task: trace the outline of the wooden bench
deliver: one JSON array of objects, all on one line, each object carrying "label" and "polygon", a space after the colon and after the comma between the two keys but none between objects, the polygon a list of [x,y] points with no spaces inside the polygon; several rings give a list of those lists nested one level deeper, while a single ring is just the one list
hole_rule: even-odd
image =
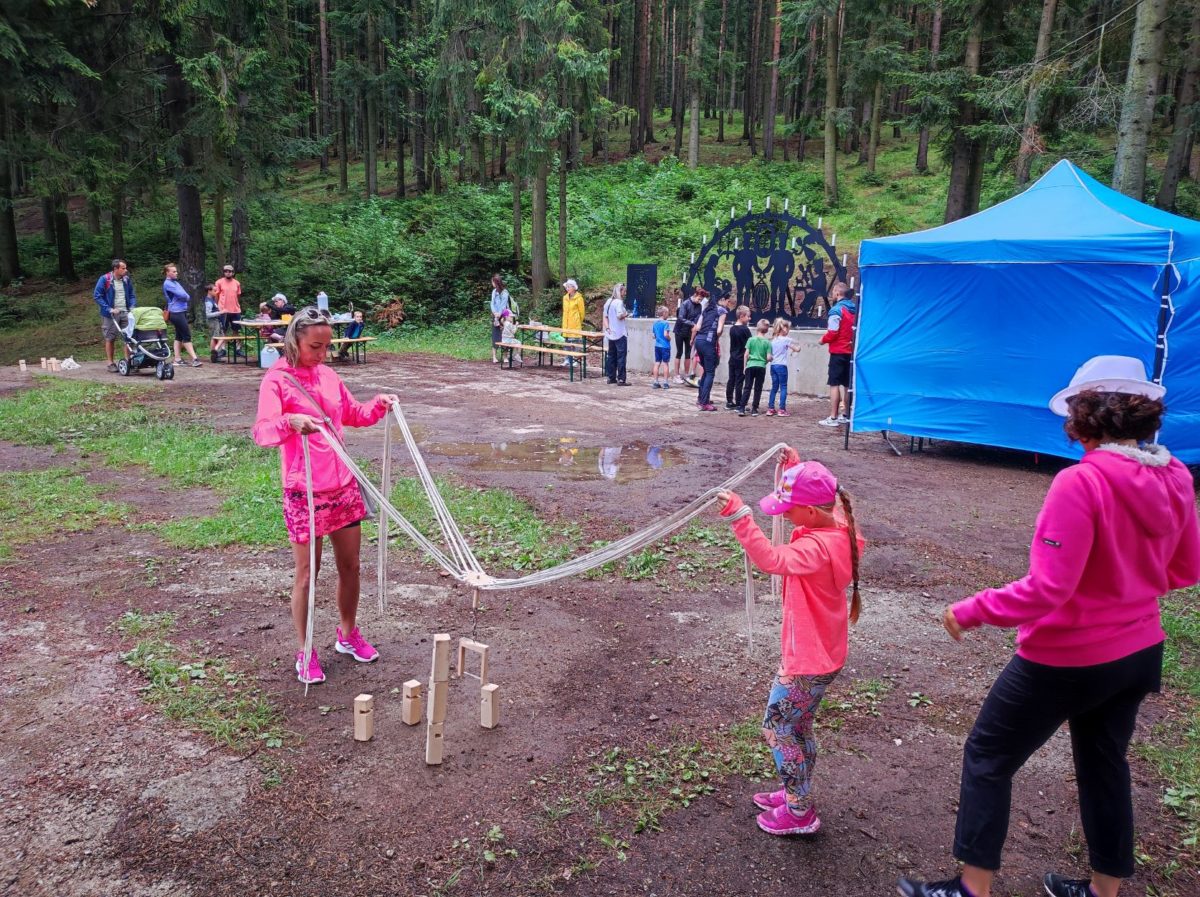
[{"label": "wooden bench", "polygon": [[[544,354],[581,360],[581,379],[586,379],[586,367],[587,355],[582,351],[566,350],[551,348],[536,344],[511,343],[495,342],[495,346],[502,351],[508,350],[509,368],[513,369],[513,353],[517,350],[522,350],[539,354],[539,366],[541,362],[540,355]],[[571,364],[569,368],[571,382],[574,381],[575,366]]]},{"label": "wooden bench", "polygon": [[376,337],[368,336],[353,338],[340,337],[332,339],[330,343],[330,353],[334,352],[335,347],[341,347],[344,351],[348,346],[353,355],[353,359],[355,363],[365,363],[366,359],[367,345],[371,342],[376,340]]},{"label": "wooden bench", "polygon": [[[239,345],[241,349],[240,353],[245,360],[245,364],[251,364],[250,354],[247,350],[247,344],[252,341],[257,342],[259,337],[255,335],[224,334],[217,338],[222,343],[221,348],[226,351],[225,360],[230,363],[235,363]],[[253,364],[258,365],[258,359],[254,358]]]}]

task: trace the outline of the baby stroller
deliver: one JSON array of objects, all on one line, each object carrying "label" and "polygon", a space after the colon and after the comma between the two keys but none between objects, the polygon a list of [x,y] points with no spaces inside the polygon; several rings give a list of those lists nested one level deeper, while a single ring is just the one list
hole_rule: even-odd
[{"label": "baby stroller", "polygon": [[171,361],[172,349],[166,338],[162,309],[155,307],[136,307],[130,311],[119,313],[117,320],[129,356],[116,362],[118,375],[127,376],[132,375],[145,368],[153,368],[158,380],[173,380],[175,367]]}]

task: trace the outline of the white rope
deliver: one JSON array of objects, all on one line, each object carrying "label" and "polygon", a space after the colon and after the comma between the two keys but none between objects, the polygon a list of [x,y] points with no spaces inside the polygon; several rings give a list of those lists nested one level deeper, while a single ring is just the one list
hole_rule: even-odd
[{"label": "white rope", "polygon": [[[381,615],[387,611],[387,559],[389,544],[389,534],[390,518],[385,514],[381,514],[377,524],[378,551],[377,556],[377,587],[379,608]],[[392,427],[390,421],[385,423],[382,460],[381,465],[381,491],[387,495],[391,495],[391,465]]]},{"label": "white rope", "polygon": [[305,695],[307,696],[309,684],[307,680],[312,653],[315,609],[316,561],[315,513],[309,438],[307,434],[302,434],[302,441],[305,469],[308,519],[309,564],[307,614],[301,673],[305,680]]}]

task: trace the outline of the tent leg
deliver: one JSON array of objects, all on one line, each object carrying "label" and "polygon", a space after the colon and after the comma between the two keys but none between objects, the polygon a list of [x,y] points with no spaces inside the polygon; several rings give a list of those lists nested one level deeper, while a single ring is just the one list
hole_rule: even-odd
[{"label": "tent leg", "polygon": [[882,430],[881,433],[883,439],[892,451],[897,457],[902,457],[902,453],[892,441],[887,430]]}]

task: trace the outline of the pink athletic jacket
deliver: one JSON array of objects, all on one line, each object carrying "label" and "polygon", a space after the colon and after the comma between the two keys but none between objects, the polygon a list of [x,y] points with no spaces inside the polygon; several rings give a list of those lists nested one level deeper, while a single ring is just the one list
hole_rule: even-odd
[{"label": "pink athletic jacket", "polygon": [[[292,366],[282,357],[265,375],[261,384],[256,421],[253,428],[253,439],[261,446],[277,446],[281,448],[283,489],[288,490],[306,489],[302,438],[288,425],[287,416],[298,413],[322,417],[312,404],[284,375],[292,375],[323,408],[339,438],[343,438],[343,426],[362,427],[374,424],[387,414],[387,405],[378,398],[367,404],[357,402],[334,371],[324,364],[309,368]],[[309,439],[314,492],[321,492],[341,488],[353,481],[353,475],[337,457],[320,434],[312,434]]]},{"label": "pink athletic jacket", "polygon": [[1036,523],[1028,575],[999,589],[987,589],[952,606],[958,624],[968,629],[984,624],[1018,628],[1018,655],[1033,662],[1060,667],[1091,666],[1116,660],[1161,642],[1166,637],[1160,623],[1158,599],[1169,591],[1200,582],[1200,533],[1193,480],[1187,468],[1159,445],[1140,449],[1106,445],[1085,454],[1080,464],[1063,470],[1054,478]]},{"label": "pink athletic jacket", "polygon": [[[814,675],[838,671],[845,663],[848,650],[848,607],[846,591],[852,580],[848,530],[839,519],[839,526],[813,529],[796,527],[788,545],[773,546],[751,515],[746,515],[732,522],[733,532],[744,547],[752,563],[764,572],[783,575],[783,590],[780,673],[784,675]],[[734,498],[722,513],[723,517],[731,516],[744,505],[739,498]],[[864,543],[859,537],[860,551]]]}]

